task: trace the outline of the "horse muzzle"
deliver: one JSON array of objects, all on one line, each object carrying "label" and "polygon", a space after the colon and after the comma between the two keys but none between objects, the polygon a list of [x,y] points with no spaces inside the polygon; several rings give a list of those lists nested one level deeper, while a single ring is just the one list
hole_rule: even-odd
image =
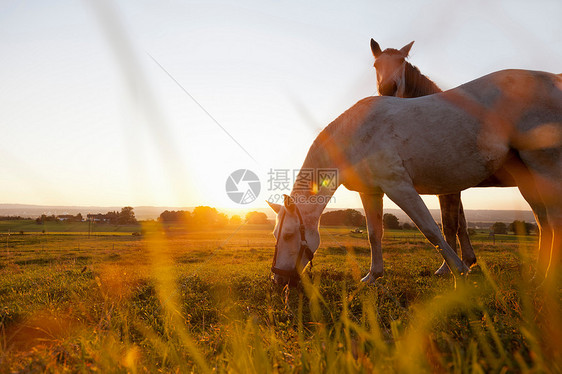
[{"label": "horse muzzle", "polygon": [[272,279],[275,284],[276,285],[280,287],[284,287],[288,285],[290,287],[296,287],[300,282],[300,278],[298,275],[294,276],[286,275],[273,274],[273,275]]}]

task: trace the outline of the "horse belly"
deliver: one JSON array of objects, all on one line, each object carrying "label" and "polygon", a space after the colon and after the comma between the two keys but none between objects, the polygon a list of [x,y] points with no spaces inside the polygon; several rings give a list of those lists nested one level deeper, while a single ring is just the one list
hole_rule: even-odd
[{"label": "horse belly", "polygon": [[[480,164],[472,165],[459,163],[452,167],[441,167],[437,165],[430,169],[416,168],[414,172],[409,174],[416,190],[420,194],[447,194],[454,193],[476,186],[491,175]],[[456,165],[458,168],[454,169]]]}]

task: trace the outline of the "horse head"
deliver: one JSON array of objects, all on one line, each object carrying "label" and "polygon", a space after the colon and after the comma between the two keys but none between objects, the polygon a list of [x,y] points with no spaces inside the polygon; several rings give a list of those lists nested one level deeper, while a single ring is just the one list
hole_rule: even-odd
[{"label": "horse head", "polygon": [[273,279],[276,284],[281,285],[296,285],[300,279],[300,275],[309,262],[311,262],[313,256],[320,243],[320,237],[317,225],[313,225],[311,220],[306,216],[306,212],[299,208],[293,197],[285,195],[284,204],[282,205],[267,202],[277,214],[276,225],[273,233],[276,240],[275,253],[271,270],[274,274]]},{"label": "horse head", "polygon": [[387,96],[402,96],[404,89],[405,79],[406,59],[412,46],[414,41],[406,45],[399,50],[391,48],[388,48],[382,51],[379,45],[375,40],[371,39],[371,48],[375,61],[374,66],[376,70],[377,78],[377,87],[380,95]]}]

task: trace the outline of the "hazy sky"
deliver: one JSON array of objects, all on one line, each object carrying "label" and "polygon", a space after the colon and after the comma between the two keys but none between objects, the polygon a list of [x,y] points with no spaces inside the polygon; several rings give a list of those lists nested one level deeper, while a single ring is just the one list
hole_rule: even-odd
[{"label": "hazy sky", "polygon": [[[110,2],[88,1],[2,1],[0,10],[0,203],[18,203],[71,205],[145,205],[238,207],[225,194],[225,182],[230,173],[243,167],[255,171],[262,183],[260,198],[249,207],[262,207],[271,194],[289,191],[268,191],[268,170],[298,169],[318,131],[364,96],[375,95],[375,75],[369,41],[372,36],[384,47],[401,47],[415,39],[409,60],[445,90],[499,69],[516,67],[562,73],[562,4],[561,0],[451,1],[363,1],[359,2],[303,1],[124,1]],[[528,209],[516,189],[475,189],[463,192],[465,209]],[[333,207],[359,207],[359,197],[341,187]],[[431,208],[438,206],[436,197],[425,199]]]}]

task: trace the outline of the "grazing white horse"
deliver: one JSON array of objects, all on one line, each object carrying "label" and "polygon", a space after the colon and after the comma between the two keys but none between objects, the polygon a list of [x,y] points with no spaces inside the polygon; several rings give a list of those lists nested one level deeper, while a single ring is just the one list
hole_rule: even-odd
[{"label": "grazing white horse", "polygon": [[[442,256],[456,278],[467,273],[468,268],[446,242],[419,194],[451,194],[481,184],[492,177],[514,180],[538,218],[538,223],[552,228],[553,236],[548,249],[550,262],[538,267],[546,276],[550,266],[558,265],[562,239],[562,111],[562,76],[538,71],[505,70],[490,74],[443,93],[412,99],[402,99],[394,97],[369,97],[361,100],[325,128],[311,146],[291,193],[283,205],[270,204],[278,215],[274,235],[277,241],[272,269],[276,283],[284,283],[298,278],[320,244],[319,219],[330,198],[340,184],[360,193],[366,216],[372,255],[370,271],[362,280],[371,281],[384,274],[381,246],[382,226],[372,223],[381,221],[382,213],[382,197],[384,193],[409,216]],[[334,169],[339,171],[337,184],[331,185],[324,180],[310,181],[308,170]]]}]

